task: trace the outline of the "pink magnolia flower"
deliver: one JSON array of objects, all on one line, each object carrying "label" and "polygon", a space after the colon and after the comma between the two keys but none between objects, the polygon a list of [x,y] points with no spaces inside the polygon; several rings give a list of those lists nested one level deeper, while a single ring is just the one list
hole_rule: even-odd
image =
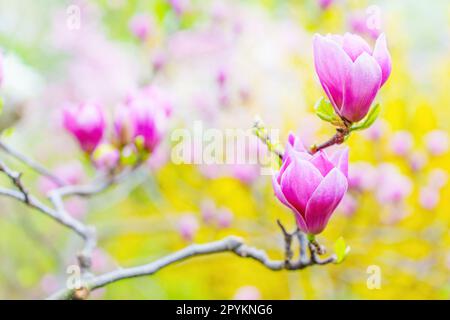
[{"label": "pink magnolia flower", "polygon": [[424,138],[427,149],[430,153],[431,155],[436,156],[441,155],[448,151],[449,147],[449,138],[447,132],[440,130],[435,130],[430,132],[424,137]]},{"label": "pink magnolia flower", "polygon": [[273,177],[273,188],[278,199],[295,213],[298,226],[301,230],[309,234],[319,234],[324,230],[330,217],[342,199],[348,187],[347,177],[348,173],[348,149],[344,149],[337,152],[330,158],[324,151],[320,151],[313,155],[309,154],[300,141],[291,134],[287,143],[282,165],[279,171]]},{"label": "pink magnolia flower", "polygon": [[333,0],[317,0],[317,2],[321,9],[324,10],[328,9],[332,4],[335,1]]},{"label": "pink magnolia flower", "polygon": [[377,174],[376,170],[373,165],[367,162],[359,161],[361,162],[355,162],[350,164],[349,168],[348,181],[349,189],[361,192],[364,191],[371,190],[375,187]]},{"label": "pink magnolia flower", "polygon": [[358,207],[358,203],[355,197],[353,196],[349,193],[347,193],[343,198],[341,202],[338,207],[338,211],[339,209],[346,217],[350,217],[357,211]]},{"label": "pink magnolia flower", "polygon": [[[82,165],[78,162],[71,162],[60,166],[53,170],[53,174],[56,176],[66,184],[69,185],[76,185],[82,183],[83,179],[85,178],[85,174]],[[38,181],[38,187],[40,191],[46,195],[53,190],[59,187],[54,181],[46,177],[41,177]]]},{"label": "pink magnolia flower", "polygon": [[108,143],[101,143],[95,150],[93,154],[93,162],[97,169],[103,170],[107,171],[113,169],[118,165],[120,158],[120,152],[115,147]]},{"label": "pink magnolia flower", "polygon": [[348,20],[350,28],[354,33],[358,33],[362,35],[367,35],[374,39],[378,38],[381,32],[381,26],[374,25],[368,24],[368,16],[366,16],[366,12],[362,11],[357,11],[350,15]]},{"label": "pink magnolia flower", "polygon": [[408,160],[409,160],[409,164],[412,170],[416,172],[421,170],[427,163],[428,160],[426,155],[424,152],[420,151],[414,151],[410,156]]},{"label": "pink magnolia flower", "polygon": [[412,135],[408,131],[402,130],[403,131],[398,131],[394,133],[391,140],[390,145],[391,150],[397,155],[399,156],[403,156],[409,153],[413,146],[413,139]]},{"label": "pink magnolia flower", "polygon": [[226,228],[230,227],[234,217],[233,213],[229,210],[225,208],[221,208],[217,213],[216,219],[217,221],[217,226],[220,228]]},{"label": "pink magnolia flower", "polygon": [[394,203],[398,203],[402,201],[411,194],[412,190],[412,183],[410,179],[406,176],[400,173],[399,169],[395,166],[390,164],[381,164],[378,170],[378,174],[379,178],[377,182],[377,199],[381,204]]},{"label": "pink magnolia flower", "polygon": [[386,122],[380,119],[379,119],[373,123],[370,127],[363,131],[363,134],[366,138],[367,139],[371,141],[379,141],[385,132],[387,128],[387,126]]},{"label": "pink magnolia flower", "polygon": [[261,298],[261,294],[258,288],[254,286],[243,286],[238,289],[235,294],[234,299],[235,300],[260,300]]},{"label": "pink magnolia flower", "polygon": [[131,20],[129,26],[131,31],[135,37],[142,41],[145,41],[148,37],[150,33],[151,29],[151,20],[149,16],[145,14],[136,14]]},{"label": "pink magnolia flower", "polygon": [[438,190],[435,189],[431,187],[425,187],[420,190],[419,197],[419,202],[422,208],[423,208],[427,210],[432,210],[438,205],[440,197]]},{"label": "pink magnolia flower", "polygon": [[169,4],[170,4],[177,15],[181,15],[186,11],[188,10],[191,4],[190,5],[190,0],[168,0]]},{"label": "pink magnolia flower", "polygon": [[432,187],[436,189],[439,189],[443,187],[447,182],[448,178],[448,174],[445,170],[438,168],[430,171],[428,178],[428,184]]},{"label": "pink magnolia flower", "polygon": [[82,149],[86,152],[91,153],[95,149],[102,139],[105,129],[105,121],[103,112],[100,106],[94,103],[83,103],[75,106],[72,105],[65,108],[63,115],[63,122],[64,126],[78,141]]},{"label": "pink magnolia flower", "polygon": [[182,216],[179,220],[178,225],[178,229],[179,233],[183,239],[183,240],[188,241],[192,241],[195,235],[199,228],[199,225],[196,216],[195,216],[191,214],[187,214]]},{"label": "pink magnolia flower", "polygon": [[347,33],[343,36],[333,35],[323,36],[316,34],[313,41],[315,68],[321,84],[336,112],[342,117],[352,122],[357,122],[365,117],[378,91],[388,78],[391,72],[391,59],[384,34],[379,35],[373,51],[364,39],[354,34]]},{"label": "pink magnolia flower", "polygon": [[207,199],[203,201],[202,202],[200,206],[201,215],[203,220],[206,224],[211,224],[215,221],[216,217],[216,206],[214,202],[214,201]]},{"label": "pink magnolia flower", "polygon": [[114,123],[115,133],[121,145],[135,142],[137,138],[141,138],[145,149],[150,152],[154,151],[161,141],[167,125],[169,115],[171,114],[172,108],[170,101],[159,88],[153,87],[147,87],[136,94],[128,97],[125,104],[121,105],[117,111]]}]

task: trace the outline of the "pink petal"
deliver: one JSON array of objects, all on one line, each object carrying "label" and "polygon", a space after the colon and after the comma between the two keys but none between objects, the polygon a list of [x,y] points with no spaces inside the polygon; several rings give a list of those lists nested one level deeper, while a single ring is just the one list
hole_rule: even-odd
[{"label": "pink petal", "polygon": [[312,194],[316,189],[322,180],[323,178],[318,169],[317,169],[310,163],[304,160],[299,159],[295,159],[285,171],[281,178],[281,182],[280,184],[282,192],[287,201],[300,213],[304,215],[307,203]]},{"label": "pink petal", "polygon": [[374,50],[372,55],[377,62],[381,68],[382,74],[382,78],[380,87],[385,83],[391,73],[392,65],[391,57],[387,47],[386,38],[384,34],[381,34],[376,41],[374,48]]},{"label": "pink petal", "polygon": [[323,177],[327,175],[329,171],[331,171],[334,167],[333,163],[331,162],[325,152],[321,151],[320,151],[315,154],[314,155],[310,161],[315,167],[319,170]]},{"label": "pink petal", "polygon": [[331,161],[336,168],[340,169],[343,174],[344,174],[347,179],[348,177],[348,169],[349,153],[349,149],[350,148],[346,147],[343,149],[339,150],[334,153],[331,159]]},{"label": "pink petal", "polygon": [[306,222],[304,218],[301,213],[297,211],[297,209],[290,204],[285,197],[278,182],[277,183],[277,178],[274,176],[272,176],[272,182],[275,195],[280,201],[282,203],[293,211],[296,217],[296,219],[298,226],[302,231],[306,232],[307,230]]},{"label": "pink petal", "polygon": [[305,215],[309,233],[318,234],[324,230],[330,217],[342,199],[347,189],[347,179],[339,169],[335,168],[324,178],[312,195],[306,207],[306,215]]},{"label": "pink petal", "polygon": [[341,113],[349,121],[356,122],[364,118],[368,111],[380,87],[381,79],[381,69],[373,57],[366,53],[364,53],[358,57],[351,67],[351,69],[346,78],[344,90],[344,101]]},{"label": "pink petal", "polygon": [[341,108],[343,100],[343,91],[346,75],[351,68],[352,62],[350,58],[342,48],[334,40],[315,34],[313,41],[313,47],[315,68],[322,86],[333,105],[338,113]]},{"label": "pink petal", "polygon": [[353,62],[354,61],[361,55],[361,54],[365,52],[369,54],[371,54],[371,49],[370,47],[364,39],[357,35],[352,34],[350,33],[346,33],[343,38],[343,42],[342,47],[347,54],[349,55]]}]

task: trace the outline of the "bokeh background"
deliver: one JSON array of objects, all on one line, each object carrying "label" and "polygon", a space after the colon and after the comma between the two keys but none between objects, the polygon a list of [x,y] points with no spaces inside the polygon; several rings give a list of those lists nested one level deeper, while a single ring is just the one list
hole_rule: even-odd
[{"label": "bokeh background", "polygon": [[[353,134],[347,142],[350,147],[350,191],[318,240],[332,251],[333,244],[341,235],[352,250],[342,264],[314,267],[294,272],[272,272],[256,262],[225,254],[195,258],[167,268],[152,276],[122,281],[94,293],[93,299],[230,299],[239,298],[290,299],[448,299],[450,295],[450,189],[447,180],[449,172],[450,88],[449,32],[450,4],[445,0],[334,1],[324,10],[316,0],[255,1],[211,0],[172,1],[160,0],[37,1],[25,0],[0,0],[0,47],[4,57],[4,78],[0,91],[4,106],[0,120],[1,140],[44,164],[66,179],[78,183],[90,181],[97,173],[81,153],[76,143],[61,125],[61,108],[66,101],[99,100],[109,114],[131,89],[151,82],[163,87],[170,95],[174,105],[171,129],[192,127],[195,121],[202,120],[205,128],[251,128],[255,114],[262,118],[268,127],[280,130],[280,143],[285,140],[289,131],[297,133],[308,143],[324,141],[334,130],[314,115],[313,105],[323,94],[313,68],[312,37],[314,33],[359,33],[371,43],[380,30],[386,33],[393,62],[392,75],[377,97],[382,107],[381,115],[371,129]],[[98,227],[99,246],[94,255],[94,271],[98,273],[152,261],[194,242],[208,242],[231,234],[243,237],[248,244],[266,249],[273,258],[282,258],[283,239],[275,222],[277,218],[292,229],[294,225],[291,213],[273,197],[270,176],[260,175],[255,165],[236,166],[176,165],[170,161],[170,130],[166,140],[151,157],[145,168],[118,186],[90,200],[71,198],[67,204],[72,215]],[[44,216],[9,199],[0,198],[0,299],[43,298],[65,285],[67,265],[73,264],[80,242],[77,236]],[[49,183],[2,152],[0,157],[17,170],[24,171],[24,181],[34,193],[44,198]],[[369,290],[367,267],[380,266],[382,280],[380,289]],[[145,39],[138,38],[130,26],[136,17],[148,21],[149,29]],[[80,28],[72,31],[68,24],[74,5],[81,10]],[[380,23],[375,30],[365,23],[373,17]],[[191,238],[179,231],[187,226],[192,230]],[[8,180],[1,176],[2,185],[8,186]]]}]

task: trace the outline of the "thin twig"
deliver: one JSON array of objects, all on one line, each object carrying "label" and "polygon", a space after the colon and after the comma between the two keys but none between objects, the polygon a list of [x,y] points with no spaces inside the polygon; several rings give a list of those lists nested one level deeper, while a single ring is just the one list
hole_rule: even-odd
[{"label": "thin twig", "polygon": [[90,292],[121,280],[151,275],[168,266],[194,257],[203,255],[227,252],[233,253],[240,257],[252,259],[260,263],[267,268],[274,271],[287,270],[299,270],[315,264],[326,264],[336,262],[335,256],[331,256],[325,260],[316,260],[298,261],[290,265],[286,266],[284,261],[271,260],[265,251],[245,245],[242,239],[234,236],[230,236],[221,240],[203,244],[194,244],[151,263],[140,266],[128,268],[118,269],[108,273],[90,278],[83,283],[81,288],[63,289],[50,296],[48,299],[72,299],[81,297],[86,299]]},{"label": "thin twig", "polygon": [[64,186],[66,183],[61,179],[53,174],[47,169],[43,166],[34,160],[30,158],[15,150],[0,140],[0,148],[6,153],[10,155],[26,165],[41,175],[46,177],[52,181],[59,186]]}]

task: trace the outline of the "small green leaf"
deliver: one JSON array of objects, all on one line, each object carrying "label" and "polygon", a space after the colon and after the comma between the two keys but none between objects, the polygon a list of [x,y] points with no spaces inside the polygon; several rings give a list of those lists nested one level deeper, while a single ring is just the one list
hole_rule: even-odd
[{"label": "small green leaf", "polygon": [[351,130],[352,131],[358,130],[362,130],[368,128],[374,123],[378,116],[380,112],[380,106],[381,105],[377,104],[371,108],[365,118],[359,122],[352,125]]},{"label": "small green leaf", "polygon": [[337,258],[336,263],[338,264],[342,262],[345,258],[347,253],[347,247],[345,241],[343,237],[339,237],[334,244],[334,250]]},{"label": "small green leaf", "polygon": [[314,107],[316,115],[323,120],[329,122],[337,122],[341,119],[335,114],[334,109],[331,103],[326,99],[322,97],[316,102],[316,103]]}]

